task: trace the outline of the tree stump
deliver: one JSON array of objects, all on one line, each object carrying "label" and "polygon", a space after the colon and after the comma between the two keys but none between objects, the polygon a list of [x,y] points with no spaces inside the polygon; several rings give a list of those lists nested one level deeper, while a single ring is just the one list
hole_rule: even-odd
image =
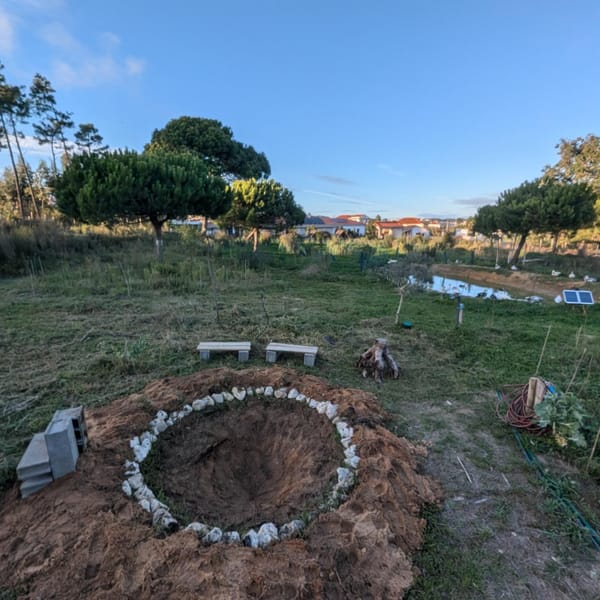
[{"label": "tree stump", "polygon": [[357,367],[362,369],[362,376],[365,377],[373,376],[376,382],[381,382],[386,371],[389,371],[394,379],[398,379],[400,372],[400,368],[397,362],[388,350],[387,345],[387,340],[383,338],[377,338],[375,344],[362,353],[357,362]]}]

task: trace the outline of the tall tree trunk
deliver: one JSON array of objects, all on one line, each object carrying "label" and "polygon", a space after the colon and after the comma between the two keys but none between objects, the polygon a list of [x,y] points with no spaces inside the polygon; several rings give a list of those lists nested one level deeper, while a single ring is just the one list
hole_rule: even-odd
[{"label": "tall tree trunk", "polygon": [[0,112],[0,122],[2,125],[2,130],[4,131],[10,158],[11,164],[14,172],[17,197],[19,208],[19,215],[22,220],[24,217],[24,207],[20,182],[19,180],[17,168],[15,163],[14,156],[6,123],[4,116],[4,114]]},{"label": "tall tree trunk", "polygon": [[16,124],[13,116],[11,114],[11,124],[17,148],[19,155],[20,161],[24,168],[26,177],[30,191],[35,215],[38,219],[40,216],[40,212],[38,206],[38,202],[37,198],[30,173],[24,158],[16,128]]},{"label": "tall tree trunk", "polygon": [[202,229],[201,233],[205,234],[203,235],[208,235],[208,218],[207,216],[203,216],[202,219]]},{"label": "tall tree trunk", "polygon": [[522,234],[519,240],[519,242],[510,262],[511,265],[516,265],[520,256],[520,254],[525,244],[527,237],[528,234]]},{"label": "tall tree trunk", "polygon": [[553,236],[552,248],[551,252],[554,254],[556,254],[558,248],[558,244],[560,233],[561,232],[556,232]]},{"label": "tall tree trunk", "polygon": [[253,252],[256,252],[258,247],[259,235],[259,230],[258,228],[254,228],[253,233]]},{"label": "tall tree trunk", "polygon": [[156,256],[158,263],[162,262],[163,258],[163,250],[162,227],[164,221],[152,220],[152,224],[154,229],[155,237]]}]

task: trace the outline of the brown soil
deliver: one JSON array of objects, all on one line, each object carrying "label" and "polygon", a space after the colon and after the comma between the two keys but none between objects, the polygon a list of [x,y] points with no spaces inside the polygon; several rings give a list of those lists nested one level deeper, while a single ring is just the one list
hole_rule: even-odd
[{"label": "brown soil", "polygon": [[436,264],[431,267],[434,274],[455,278],[472,283],[506,290],[528,295],[537,295],[549,300],[561,294],[562,290],[574,287],[582,287],[582,282],[575,282],[560,276],[560,278],[522,271],[509,271],[505,270],[498,272],[490,269],[458,264]]},{"label": "brown soil", "polygon": [[[441,489],[430,479],[416,472],[427,451],[391,434],[383,425],[386,416],[373,396],[363,391],[334,388],[314,376],[300,376],[290,369],[277,368],[239,371],[224,369],[206,370],[190,377],[157,381],[139,393],[87,412],[90,440],[89,449],[81,456],[76,472],[60,479],[29,499],[20,500],[16,486],[2,497],[0,513],[0,587],[17,589],[24,598],[207,598],[216,599],[249,598],[277,599],[288,598],[401,598],[416,577],[411,558],[421,545],[425,521],[419,516],[425,503],[438,502]],[[236,385],[294,386],[309,396],[338,403],[341,414],[355,429],[354,439],[361,459],[357,482],[348,499],[335,510],[321,514],[309,525],[303,538],[284,541],[263,550],[221,545],[203,546],[192,532],[180,531],[165,537],[152,529],[149,514],[120,492],[124,460],[132,457],[127,441],[144,430],[157,409],[174,410],[204,394]],[[331,445],[334,430],[292,411],[280,428],[281,413],[269,416],[259,409],[248,421],[239,449],[224,443],[221,457],[215,454],[213,468],[223,470],[228,461],[238,461],[252,469],[264,463],[260,457],[245,456],[243,450],[263,455],[273,479],[254,471],[254,483],[263,490],[260,512],[275,520],[278,502],[300,506],[307,500],[302,496],[321,493],[332,463],[339,464],[339,448]],[[229,436],[235,433],[234,422],[225,420],[212,434]],[[253,508],[231,516],[232,523],[256,516]],[[233,487],[222,497],[213,491],[215,503],[229,504]],[[188,470],[190,487],[179,484],[186,497],[197,483]],[[202,445],[188,442],[184,452],[202,451]],[[286,486],[291,480],[292,471],[295,491],[287,495]],[[273,449],[266,440],[258,442],[258,437],[272,438]],[[270,482],[277,482],[269,494],[265,493]],[[242,496],[234,502],[239,507],[245,503]],[[236,475],[243,488],[245,475]],[[301,477],[306,485],[297,485]]]},{"label": "brown soil", "polygon": [[188,521],[195,520],[229,529],[245,529],[270,521],[281,524],[297,517],[306,511],[315,509],[327,490],[337,481],[336,468],[343,465],[344,456],[341,445],[334,439],[330,422],[305,404],[290,401],[283,403],[279,400],[251,399],[246,408],[225,410],[217,408],[208,413],[194,413],[160,435],[156,450],[158,455],[156,467],[157,475],[149,479],[142,468],[146,480],[152,489],[163,489],[169,498],[169,507],[179,507]]}]

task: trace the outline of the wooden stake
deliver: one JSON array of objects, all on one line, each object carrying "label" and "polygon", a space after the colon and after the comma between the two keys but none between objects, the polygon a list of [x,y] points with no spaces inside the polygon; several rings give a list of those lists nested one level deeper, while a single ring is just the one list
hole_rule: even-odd
[{"label": "wooden stake", "polygon": [[586,475],[589,471],[589,468],[591,464],[591,462],[593,458],[600,438],[600,427],[599,427],[595,437],[594,443],[589,457],[586,466]]},{"label": "wooden stake", "polygon": [[535,374],[536,375],[538,375],[544,354],[551,329],[552,325],[550,324],[548,327],[548,329],[544,342],[542,349],[536,369]]}]

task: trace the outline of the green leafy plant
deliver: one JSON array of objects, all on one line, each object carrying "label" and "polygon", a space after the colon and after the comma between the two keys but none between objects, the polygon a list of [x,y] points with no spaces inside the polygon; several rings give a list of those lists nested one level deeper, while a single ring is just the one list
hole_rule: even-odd
[{"label": "green leafy plant", "polygon": [[583,433],[584,421],[586,416],[580,400],[571,392],[564,392],[548,392],[544,397],[543,401],[535,407],[539,425],[543,427],[551,427],[553,436],[557,444],[563,447],[569,442],[581,447],[586,447],[586,441]]}]

